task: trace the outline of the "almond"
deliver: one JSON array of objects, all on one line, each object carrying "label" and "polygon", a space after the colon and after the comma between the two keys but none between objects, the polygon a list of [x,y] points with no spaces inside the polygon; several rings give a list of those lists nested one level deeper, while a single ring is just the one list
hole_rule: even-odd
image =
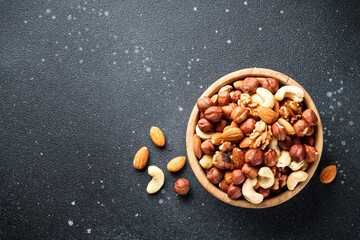
[{"label": "almond", "polygon": [[218,103],[218,94],[216,94],[212,96],[211,99],[211,100],[214,104],[215,105],[219,104]]},{"label": "almond", "polygon": [[170,172],[176,172],[183,168],[183,165],[184,167],[186,161],[186,157],[182,156],[178,156],[180,157],[177,157],[173,159],[168,163],[167,168]]},{"label": "almond", "polygon": [[279,120],[278,118],[278,122],[284,126],[287,134],[290,135],[295,135],[296,132],[295,131],[293,127],[289,122],[284,119],[280,118]]},{"label": "almond", "polygon": [[233,121],[232,121],[230,125],[231,127],[235,127],[240,128],[240,125]]},{"label": "almond", "polygon": [[273,124],[277,119],[278,115],[277,116],[276,112],[269,108],[263,106],[259,106],[258,108],[258,112],[259,116],[265,123],[269,124]]},{"label": "almond", "polygon": [[239,145],[240,148],[248,148],[250,146],[251,142],[250,138],[248,137],[247,137],[242,140],[242,141]]},{"label": "almond", "polygon": [[142,169],[145,167],[148,161],[148,149],[145,147],[143,147],[139,149],[134,158],[133,163],[134,168],[141,170]]},{"label": "almond", "polygon": [[320,180],[321,182],[326,184],[332,182],[334,179],[337,173],[337,169],[335,165],[331,165],[323,169],[323,170],[320,175]]},{"label": "almond", "polygon": [[202,155],[201,145],[201,141],[200,137],[196,134],[194,134],[193,139],[193,149],[196,156],[200,159],[201,159]]},{"label": "almond", "polygon": [[211,137],[211,142],[215,145],[221,145],[223,142],[224,141],[222,137],[222,133],[214,133]]},{"label": "almond", "polygon": [[163,132],[157,127],[152,126],[150,130],[150,136],[155,145],[159,146],[160,147],[164,146],[165,144],[165,138]]},{"label": "almond", "polygon": [[228,141],[233,142],[238,141],[242,139],[243,139],[244,135],[240,128],[231,128],[227,129],[223,132],[222,137],[224,141]]},{"label": "almond", "polygon": [[233,83],[234,87],[238,90],[242,90],[241,89],[243,82],[242,80],[238,81],[237,81]]}]

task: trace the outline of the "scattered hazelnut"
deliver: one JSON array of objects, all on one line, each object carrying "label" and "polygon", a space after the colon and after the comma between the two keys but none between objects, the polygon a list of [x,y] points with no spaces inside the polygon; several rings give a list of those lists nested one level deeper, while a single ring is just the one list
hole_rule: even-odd
[{"label": "scattered hazelnut", "polygon": [[222,91],[218,93],[218,105],[223,106],[227,105],[227,103],[228,105],[231,99],[230,95],[228,91]]},{"label": "scattered hazelnut", "polygon": [[302,143],[300,138],[298,136],[294,135],[290,137],[292,137],[293,144],[301,144]]},{"label": "scattered hazelnut", "polygon": [[279,83],[277,79],[273,78],[267,78],[264,82],[263,80],[262,87],[268,90],[273,94],[275,94],[279,89]]},{"label": "scattered hazelnut", "polygon": [[302,138],[302,143],[306,145],[313,146],[314,146],[315,143],[314,138],[315,137],[309,136],[304,136],[306,137]]},{"label": "scattered hazelnut", "polygon": [[220,107],[216,106],[212,106],[208,108],[207,108],[204,113],[204,117],[208,120],[212,122],[216,123],[220,121],[223,115],[223,113]]},{"label": "scattered hazelnut", "polygon": [[263,150],[257,149],[249,149],[245,154],[245,161],[248,165],[252,166],[256,166],[260,165],[263,161],[264,159],[264,155],[262,151]]},{"label": "scattered hazelnut", "polygon": [[275,122],[272,126],[272,131],[275,138],[280,141],[284,141],[285,140],[287,135],[286,132],[285,128],[281,123],[277,122]]},{"label": "scattered hazelnut", "polygon": [[203,112],[210,107],[214,105],[214,104],[209,97],[202,97],[197,100],[197,106],[200,111]]},{"label": "scattered hazelnut", "polygon": [[241,91],[238,90],[230,92],[231,101],[235,103],[237,103],[240,98],[241,94]]},{"label": "scattered hazelnut", "polygon": [[229,185],[225,182],[227,181],[223,180],[219,183],[219,188],[223,191],[227,193],[227,192]]},{"label": "scattered hazelnut", "polygon": [[241,129],[245,136],[249,136],[253,131],[255,127],[256,121],[254,119],[250,118],[248,119],[240,125],[240,129]]},{"label": "scattered hazelnut", "polygon": [[303,145],[298,144],[291,146],[291,147],[289,151],[290,156],[292,160],[296,162],[300,162],[300,161],[304,160],[305,156],[305,149]]},{"label": "scattered hazelnut", "polygon": [[243,173],[246,176],[244,177],[250,178],[254,178],[258,176],[258,171],[259,171],[257,167],[252,167],[246,163],[245,163],[242,168],[243,169],[241,169]]},{"label": "scattered hazelnut", "polygon": [[199,119],[201,119],[205,118],[204,113],[205,112],[200,112]]},{"label": "scattered hazelnut", "polygon": [[231,119],[236,123],[239,124],[245,120],[249,115],[249,110],[247,108],[243,107],[237,107],[232,111],[231,115]]},{"label": "scattered hazelnut", "polygon": [[317,124],[317,120],[318,120],[316,115],[314,111],[311,109],[307,109],[302,113],[302,117],[309,125],[310,126],[315,126]]},{"label": "scattered hazelnut", "polygon": [[293,141],[291,137],[290,136],[286,136],[285,140],[283,141],[279,141],[278,144],[281,149],[288,151],[293,144]]},{"label": "scattered hazelnut", "polygon": [[205,140],[205,141],[201,143],[201,148],[202,152],[206,155],[212,155],[214,153],[215,149],[215,148],[211,141],[209,140]]},{"label": "scattered hazelnut", "polygon": [[203,118],[198,121],[198,126],[200,130],[206,133],[212,132],[214,129],[214,124],[207,120],[208,119]]},{"label": "scattered hazelnut", "polygon": [[220,151],[218,151],[214,154],[213,159],[213,165],[218,168],[222,170],[231,170],[235,169],[235,166],[232,164],[230,159],[228,155]]},{"label": "scattered hazelnut", "polygon": [[241,187],[233,185],[234,184],[230,184],[228,188],[227,194],[228,192],[228,197],[232,199],[237,199],[241,197],[242,195]]},{"label": "scattered hazelnut", "polygon": [[190,188],[189,182],[185,179],[183,178],[181,178],[177,180],[175,184],[174,188],[177,194],[182,195],[186,195],[188,192]]},{"label": "scattered hazelnut", "polygon": [[219,150],[225,153],[231,152],[232,151],[234,147],[231,142],[225,141],[227,142],[222,143],[219,147]]},{"label": "scattered hazelnut", "polygon": [[272,167],[276,165],[278,159],[276,151],[273,149],[268,149],[264,154],[264,161],[265,165],[269,166],[267,167]]},{"label": "scattered hazelnut", "polygon": [[307,122],[306,121],[301,119],[302,120],[298,120],[293,126],[294,129],[296,133],[296,136],[300,137],[304,137],[310,130],[310,128]]},{"label": "scattered hazelnut", "polygon": [[245,155],[243,151],[239,148],[234,148],[232,154],[233,152],[233,159],[232,159],[236,168],[241,169],[245,163]]},{"label": "scattered hazelnut", "polygon": [[258,193],[262,194],[264,198],[268,197],[270,194],[270,188],[266,189],[265,189],[261,187],[260,186],[257,190]]},{"label": "scattered hazelnut", "polygon": [[213,184],[217,184],[223,179],[224,175],[224,173],[222,171],[215,167],[213,167],[213,169],[212,167],[208,173],[207,172],[207,177],[209,181]]},{"label": "scattered hazelnut", "polygon": [[230,185],[232,182],[232,171],[226,171],[224,175],[224,179],[227,184]]},{"label": "scattered hazelnut", "polygon": [[232,183],[235,185],[240,185],[245,179],[245,177],[242,171],[243,170],[238,169],[234,169],[236,170],[232,171],[232,177],[231,175]]},{"label": "scattered hazelnut", "polygon": [[216,123],[214,127],[214,131],[217,132],[223,132],[224,129],[227,125],[227,121],[225,119],[221,119],[220,122]]},{"label": "scattered hazelnut", "polygon": [[225,118],[230,119],[231,119],[231,115],[233,111],[235,108],[235,106],[231,105],[227,105],[225,106],[224,106],[221,108],[223,113],[225,117]]},{"label": "scattered hazelnut", "polygon": [[255,93],[257,88],[258,88],[259,84],[258,80],[256,78],[252,77],[248,77],[244,79],[243,83],[241,88],[244,93],[252,94]]},{"label": "scattered hazelnut", "polygon": [[305,161],[310,163],[316,161],[318,156],[318,152],[317,151],[313,146],[305,145],[304,144],[305,150],[305,159],[304,159]]}]

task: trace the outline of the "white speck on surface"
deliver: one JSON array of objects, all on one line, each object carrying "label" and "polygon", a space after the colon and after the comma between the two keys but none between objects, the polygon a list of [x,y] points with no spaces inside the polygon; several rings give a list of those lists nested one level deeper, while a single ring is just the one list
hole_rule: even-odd
[{"label": "white speck on surface", "polygon": [[151,72],[151,67],[147,67],[145,68],[146,72]]},{"label": "white speck on surface", "polygon": [[183,108],[179,106],[179,110],[180,112],[183,111]]},{"label": "white speck on surface", "polygon": [[87,229],[87,233],[90,234],[92,229]]},{"label": "white speck on surface", "polygon": [[165,189],[162,189],[161,192],[163,195],[165,193]]},{"label": "white speck on surface", "polygon": [[125,50],[125,53],[129,53],[129,50]]},{"label": "white speck on surface", "polygon": [[102,12],[98,12],[98,15],[101,16],[102,14]]},{"label": "white speck on surface", "polygon": [[204,86],[200,86],[200,89],[204,88],[202,87]]},{"label": "white speck on surface", "polygon": [[79,47],[79,50],[82,51],[84,49],[81,47]]},{"label": "white speck on surface", "polygon": [[229,9],[225,9],[225,12],[229,12]]},{"label": "white speck on surface", "polygon": [[109,16],[109,12],[107,11],[105,11],[104,14],[105,16]]},{"label": "white speck on surface", "polygon": [[81,59],[79,62],[81,64],[85,61]]},{"label": "white speck on surface", "polygon": [[218,33],[218,30],[215,30],[215,33]]},{"label": "white speck on surface", "polygon": [[349,121],[349,125],[352,126],[353,126],[354,122],[353,121]]},{"label": "white speck on surface", "polygon": [[280,13],[283,14],[285,12],[282,10],[280,10]]},{"label": "white speck on surface", "polygon": [[187,81],[187,85],[190,85],[190,81]]},{"label": "white speck on surface", "polygon": [[341,143],[344,147],[346,145],[346,141],[342,141]]},{"label": "white speck on surface", "polygon": [[166,80],[167,78],[165,76],[161,79]]},{"label": "white speck on surface", "polygon": [[197,11],[197,7],[194,7],[193,10],[196,11]]},{"label": "white speck on surface", "polygon": [[63,48],[68,49],[68,47],[66,46]]},{"label": "white speck on surface", "polygon": [[329,78],[329,82],[332,82],[332,78]]},{"label": "white speck on surface", "polygon": [[73,224],[73,221],[72,220],[68,220],[69,227],[70,226],[74,225]]},{"label": "white speck on surface", "polygon": [[342,105],[342,103],[341,102],[337,102],[338,107],[341,107]]},{"label": "white speck on surface", "polygon": [[332,96],[332,92],[328,92],[326,93],[328,97],[331,97]]},{"label": "white speck on surface", "polygon": [[75,205],[75,201],[72,201],[71,204],[73,207]]},{"label": "white speck on surface", "polygon": [[27,24],[27,20],[25,20],[24,23]]},{"label": "white speck on surface", "polygon": [[138,217],[139,215],[140,214],[135,214],[135,217]]},{"label": "white speck on surface", "polygon": [[335,117],[333,115],[331,120],[334,121],[335,119]]},{"label": "white speck on surface", "polygon": [[41,62],[45,62],[45,59],[44,58],[40,59],[43,61]]},{"label": "white speck on surface", "polygon": [[331,105],[330,104],[329,109],[333,110],[334,108],[335,107]]},{"label": "white speck on surface", "polygon": [[259,27],[259,31],[263,30],[262,29],[262,27]]},{"label": "white speck on surface", "polygon": [[43,156],[43,153],[41,151],[40,155]]},{"label": "white speck on surface", "polygon": [[189,69],[191,69],[191,66],[186,67]]},{"label": "white speck on surface", "polygon": [[348,153],[349,151],[349,149],[346,149],[345,152]]},{"label": "white speck on surface", "polygon": [[345,119],[342,117],[340,117],[340,121],[343,121]]},{"label": "white speck on surface", "polygon": [[113,52],[114,57],[117,53],[115,52]]},{"label": "white speck on surface", "polygon": [[341,184],[344,184],[344,181],[341,181]]},{"label": "white speck on surface", "polygon": [[55,20],[56,18],[55,14],[54,16],[53,14],[52,19]]},{"label": "white speck on surface", "polygon": [[134,51],[136,54],[140,52],[138,51],[140,50],[136,49]]},{"label": "white speck on surface", "polygon": [[244,1],[244,5],[248,5],[248,2],[246,1]]},{"label": "white speck on surface", "polygon": [[72,14],[68,15],[67,20],[70,20],[68,21],[72,20],[72,15],[70,15]]},{"label": "white speck on surface", "polygon": [[231,40],[227,40],[227,43],[230,44],[232,43]]},{"label": "white speck on surface", "polygon": [[50,9],[46,9],[46,14],[52,13],[51,12],[51,10]]},{"label": "white speck on surface", "polygon": [[201,60],[198,58],[197,57],[196,62],[199,62]]},{"label": "white speck on surface", "polygon": [[162,199],[160,199],[159,202],[159,204],[163,204],[164,200]]},{"label": "white speck on surface", "polygon": [[116,61],[113,61],[113,65],[116,65]]}]

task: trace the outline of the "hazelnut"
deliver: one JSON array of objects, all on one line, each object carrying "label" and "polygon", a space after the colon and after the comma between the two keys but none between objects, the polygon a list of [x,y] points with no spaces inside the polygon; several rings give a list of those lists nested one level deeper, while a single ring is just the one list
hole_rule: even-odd
[{"label": "hazelnut", "polygon": [[220,121],[223,115],[221,108],[217,106],[212,106],[205,110],[204,115],[205,118],[210,121],[216,123]]},{"label": "hazelnut", "polygon": [[301,119],[302,120],[298,120],[293,126],[294,129],[296,133],[296,136],[300,137],[304,137],[310,130],[310,128],[307,122],[306,121]]},{"label": "hazelnut", "polygon": [[293,144],[301,144],[301,140],[298,136],[294,135],[290,137],[292,137]]},{"label": "hazelnut", "polygon": [[226,171],[224,175],[224,179],[227,184],[230,185],[232,182],[232,171]]},{"label": "hazelnut", "polygon": [[317,150],[312,146],[305,145],[304,148],[305,146],[305,159],[304,159],[305,161],[310,163],[315,161],[317,160],[318,154]]},{"label": "hazelnut", "polygon": [[248,119],[240,125],[240,129],[241,129],[245,136],[249,136],[253,131],[255,127],[256,121],[254,119],[250,118]]},{"label": "hazelnut", "polygon": [[214,153],[215,149],[215,148],[211,141],[209,140],[205,140],[205,141],[201,143],[201,148],[202,152],[206,155],[212,155]]},{"label": "hazelnut", "polygon": [[306,137],[302,138],[302,143],[306,145],[313,146],[314,146],[315,143],[314,138],[315,137],[309,136],[304,136]]},{"label": "hazelnut", "polygon": [[281,123],[277,122],[275,122],[272,126],[272,131],[275,138],[280,141],[284,141],[285,140],[287,135],[286,132],[285,128]]},{"label": "hazelnut", "polygon": [[231,115],[231,119],[236,123],[239,124],[245,120],[249,115],[249,110],[247,108],[243,107],[237,107],[232,111]]},{"label": "hazelnut", "polygon": [[234,148],[232,153],[233,158],[232,159],[236,168],[241,169],[245,163],[245,155],[241,149],[239,148]]},{"label": "hazelnut", "polygon": [[275,94],[279,89],[279,83],[277,79],[273,78],[267,78],[264,82],[263,80],[262,87],[268,90],[273,94]]},{"label": "hazelnut", "polygon": [[198,121],[198,126],[200,130],[206,133],[212,132],[214,129],[214,124],[207,120],[208,119],[203,118]]},{"label": "hazelnut", "polygon": [[218,105],[223,106],[227,105],[227,103],[228,105],[231,99],[230,95],[228,91],[222,91],[218,93]]},{"label": "hazelnut", "polygon": [[214,105],[214,104],[209,97],[202,97],[197,100],[197,106],[200,111],[203,112],[210,107]]},{"label": "hazelnut", "polygon": [[278,144],[281,149],[288,151],[293,144],[293,141],[291,137],[290,136],[286,136],[285,140],[283,141],[279,141]]},{"label": "hazelnut", "polygon": [[264,154],[263,154],[262,150],[258,149],[249,149],[245,154],[245,162],[251,166],[257,166],[261,164],[263,162],[264,158]]},{"label": "hazelnut", "polygon": [[231,152],[232,151],[234,147],[231,142],[227,142],[229,141],[223,143],[219,146],[219,150],[225,153]]},{"label": "hazelnut", "polygon": [[228,155],[222,152],[218,151],[214,154],[213,158],[213,162],[214,166],[222,170],[231,170],[235,169],[235,166],[232,164],[230,159]]},{"label": "hazelnut", "polygon": [[243,174],[242,170],[238,169],[235,169],[237,170],[232,171],[232,177],[231,175],[232,183],[235,185],[239,185],[244,182],[245,178],[244,174]]},{"label": "hazelnut", "polygon": [[268,149],[264,154],[264,161],[265,165],[267,165],[269,167],[273,167],[277,163],[278,159],[276,151],[273,149]]},{"label": "hazelnut", "polygon": [[183,178],[181,178],[177,180],[175,184],[174,188],[177,194],[182,195],[186,195],[188,192],[190,188],[189,182],[185,179]]},{"label": "hazelnut", "polygon": [[227,192],[229,185],[224,181],[226,180],[222,180],[219,184],[219,188],[223,191],[227,193]]},{"label": "hazelnut", "polygon": [[316,115],[314,111],[312,109],[308,109],[303,112],[302,117],[309,125],[310,126],[315,126],[317,124],[317,120],[318,120]]},{"label": "hazelnut", "polygon": [[199,119],[201,119],[205,118],[204,113],[205,112],[200,112]]},{"label": "hazelnut", "polygon": [[265,189],[261,187],[260,186],[257,190],[258,193],[262,194],[264,198],[268,197],[270,194],[270,188],[266,189]]},{"label": "hazelnut", "polygon": [[294,145],[290,148],[289,153],[292,160],[296,162],[300,162],[300,161],[304,160],[305,156],[305,149],[303,145],[297,144],[295,145]]},{"label": "hazelnut", "polygon": [[241,187],[233,185],[234,184],[230,184],[228,188],[227,194],[228,192],[228,197],[232,199],[237,199],[241,197],[242,195]]},{"label": "hazelnut", "polygon": [[245,163],[242,168],[243,169],[241,169],[243,173],[246,176],[244,177],[250,178],[254,178],[258,176],[258,171],[259,171],[257,167],[252,167],[246,163]]},{"label": "hazelnut", "polygon": [[214,127],[214,131],[217,132],[223,132],[224,129],[227,125],[227,121],[225,119],[221,119],[220,122],[216,123]]},{"label": "hazelnut", "polygon": [[231,101],[235,103],[237,103],[241,96],[241,91],[237,90],[235,91],[230,92]]},{"label": "hazelnut", "polygon": [[224,106],[221,108],[223,113],[225,117],[225,118],[230,119],[231,119],[231,115],[233,111],[236,107],[232,105],[228,105]]},{"label": "hazelnut", "polygon": [[252,77],[248,77],[244,79],[243,83],[241,88],[244,93],[252,94],[255,93],[257,88],[258,88],[259,84],[258,80],[256,78]]},{"label": "hazelnut", "polygon": [[208,173],[207,172],[207,177],[209,181],[213,184],[217,184],[223,179],[224,175],[224,173],[222,171],[215,167],[213,167],[213,169],[212,167]]}]

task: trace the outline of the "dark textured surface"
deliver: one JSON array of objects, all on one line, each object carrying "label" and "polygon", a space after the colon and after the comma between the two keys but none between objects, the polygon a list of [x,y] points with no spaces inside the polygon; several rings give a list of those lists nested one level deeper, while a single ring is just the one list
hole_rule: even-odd
[{"label": "dark textured surface", "polygon": [[[287,1],[57,1],[37,1],[3,0],[0,4],[0,94],[1,98],[0,137],[0,239],[172,239],[236,239],[359,239],[359,132],[359,56],[360,6],[358,1]],[[196,100],[211,83],[229,72],[247,67],[265,67],[285,73],[303,85],[311,95],[320,112],[324,128],[324,152],[319,168],[306,188],[293,199],[277,207],[260,210],[250,210],[233,207],[214,198],[199,183],[192,172],[189,164],[177,175],[165,171],[166,179],[163,191],[149,196],[145,190],[150,177],[146,172],[132,169],[132,160],[136,151],[145,144],[149,149],[151,163],[165,170],[168,159],[185,153],[185,134],[188,118]],[[165,149],[159,149],[151,143],[148,133],[151,125],[161,126],[167,138]],[[326,185],[319,183],[319,172],[329,164],[337,164],[339,174],[333,183]],[[185,177],[191,182],[191,193],[185,197],[176,196],[172,186],[178,177]]]}]

